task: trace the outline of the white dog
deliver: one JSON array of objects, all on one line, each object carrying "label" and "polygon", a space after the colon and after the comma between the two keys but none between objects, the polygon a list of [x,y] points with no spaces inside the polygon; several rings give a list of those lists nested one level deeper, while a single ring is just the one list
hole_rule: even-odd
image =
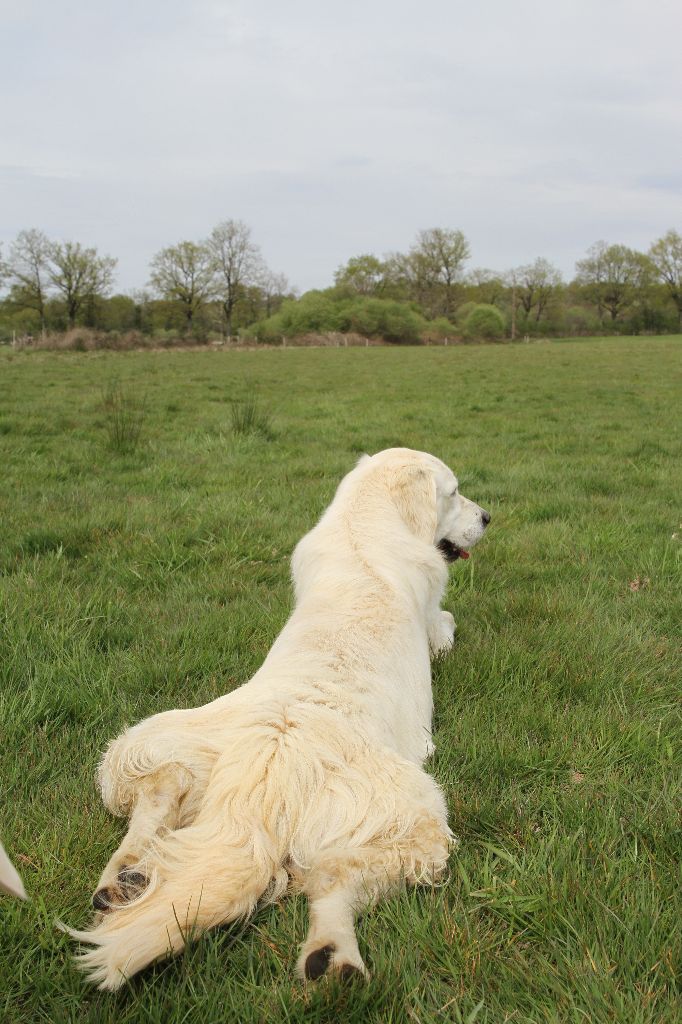
[{"label": "white dog", "polygon": [[454,473],[433,456],[405,449],[391,449],[363,459],[342,481],[332,503],[316,527],[299,542],[292,559],[296,607],[260,669],[247,684],[201,708],[160,713],[130,729],[111,744],[100,765],[99,781],[105,805],[116,815],[130,815],[129,831],[102,875],[92,903],[102,914],[93,929],[70,934],[95,948],[80,956],[81,965],[102,989],[113,989],[157,958],[183,949],[188,936],[251,914],[259,901],[281,897],[290,882],[309,899],[310,928],[298,961],[298,974],[311,980],[329,972],[367,975],[354,930],[355,915],[401,881],[433,881],[444,873],[452,840],[442,790],[420,766],[431,751],[432,699],[429,654],[448,650],[454,639],[454,617],[439,607],[447,581],[447,562],[465,556],[482,535],[490,515],[460,494]]}]

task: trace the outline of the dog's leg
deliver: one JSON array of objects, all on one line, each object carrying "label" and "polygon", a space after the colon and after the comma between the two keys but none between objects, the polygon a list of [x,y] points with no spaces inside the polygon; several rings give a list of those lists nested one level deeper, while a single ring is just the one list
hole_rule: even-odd
[{"label": "dog's leg", "polygon": [[[381,802],[388,812],[374,820],[371,813],[362,821],[348,819],[349,838],[347,847],[338,845],[313,857],[310,868],[302,873],[301,886],[309,901],[310,927],[297,963],[297,972],[301,978],[314,980],[329,972],[344,978],[368,974],[358,948],[354,925],[355,916],[374,903],[385,893],[405,882],[409,884],[432,883],[444,874],[453,838],[447,824],[446,809],[442,793],[433,779],[414,766],[401,761],[391,765],[372,757],[367,767],[378,780],[391,774],[396,788],[391,794],[381,793]],[[375,840],[356,846],[351,840],[360,831],[372,834]],[[338,808],[339,794],[334,798]]]},{"label": "dog's leg", "polygon": [[197,709],[165,712],[151,717],[126,731],[110,744],[98,768],[98,782],[104,804],[115,815],[130,817],[128,833],[104,870],[93,898],[95,908],[103,911],[137,896],[147,883],[143,863],[146,850],[162,830],[186,826],[193,821],[204,794],[211,772],[220,753],[222,736],[225,726],[224,699]]},{"label": "dog's leg", "polygon": [[95,910],[106,911],[138,895],[147,884],[144,866],[145,851],[162,829],[175,829],[178,824],[180,802],[191,783],[190,773],[176,765],[169,765],[139,779],[135,787],[135,800],[127,833],[120,846],[111,857],[102,874],[92,900]]},{"label": "dog's leg", "polygon": [[452,615],[449,611],[438,608],[428,627],[428,635],[431,651],[434,656],[448,652],[454,646],[454,638],[456,627],[454,619]]},{"label": "dog's leg", "polygon": [[297,966],[297,972],[301,978],[314,981],[329,971],[337,974],[344,979],[359,975],[369,976],[359,951],[355,930],[355,916],[370,901],[362,890],[358,891],[358,879],[351,870],[345,883],[330,884],[332,878],[319,869],[312,872],[304,888],[308,896],[310,925],[307,937],[302,947]]},{"label": "dog's leg", "polygon": [[321,856],[305,881],[304,890],[309,900],[310,928],[297,962],[297,973],[302,979],[315,980],[328,973],[334,974],[345,980],[369,975],[358,948],[354,924],[356,915],[376,903],[383,894],[395,889],[404,881],[410,884],[433,883],[444,873],[450,844],[449,833],[432,819],[416,826],[411,837],[404,837],[392,847],[373,846],[348,850],[345,855],[338,851],[328,857]]}]

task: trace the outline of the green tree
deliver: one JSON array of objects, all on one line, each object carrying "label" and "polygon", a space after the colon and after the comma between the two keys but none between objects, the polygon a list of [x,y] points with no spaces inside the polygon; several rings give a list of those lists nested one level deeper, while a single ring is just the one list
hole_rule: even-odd
[{"label": "green tree", "polygon": [[140,311],[138,305],[132,295],[116,294],[106,300],[99,303],[99,308],[96,312],[98,324],[104,331],[128,331],[140,328]]},{"label": "green tree", "polygon": [[20,232],[10,248],[10,258],[7,266],[12,304],[21,309],[33,310],[38,314],[41,330],[45,330],[46,318],[46,304],[50,279],[50,266],[51,244],[47,237],[36,228]]},{"label": "green tree", "polygon": [[535,323],[539,322],[549,303],[559,290],[562,284],[561,272],[544,258],[537,258],[533,263],[516,268],[511,276],[515,282],[518,300],[525,313],[526,318],[530,319],[534,315]]},{"label": "green tree", "polygon": [[349,260],[346,264],[337,270],[334,278],[336,286],[352,294],[371,297],[379,297],[386,286],[386,264],[372,254],[362,254]]},{"label": "green tree", "polygon": [[468,295],[479,304],[500,305],[504,299],[506,288],[502,275],[488,268],[475,268],[467,273],[466,282]]},{"label": "green tree", "polygon": [[430,307],[433,313],[439,312],[449,318],[455,310],[455,288],[462,280],[464,264],[470,255],[469,245],[462,231],[437,228],[418,231],[417,240],[410,253],[415,277],[419,282],[421,293],[429,292],[434,296],[437,308]]},{"label": "green tree", "polygon": [[674,230],[670,230],[650,247],[648,255],[657,277],[665,287],[677,310],[678,324],[682,328],[682,236]]},{"label": "green tree", "polygon": [[155,255],[151,262],[150,282],[155,291],[165,300],[178,304],[182,311],[186,326],[187,333],[192,336],[196,315],[206,304],[215,292],[215,263],[213,255],[206,244],[183,241],[174,246],[165,248]]},{"label": "green tree", "polygon": [[607,312],[612,323],[623,319],[638,299],[638,294],[644,285],[649,269],[647,258],[634,250],[622,245],[609,245],[603,241],[599,241],[590,247],[586,258],[577,262],[576,282],[582,286],[586,298],[597,306],[600,322]]},{"label": "green tree", "polygon": [[65,304],[68,324],[70,328],[74,327],[79,312],[86,301],[107,295],[111,288],[117,260],[107,256],[99,257],[95,248],[87,248],[73,242],[50,243],[48,273],[50,280],[61,296]]}]

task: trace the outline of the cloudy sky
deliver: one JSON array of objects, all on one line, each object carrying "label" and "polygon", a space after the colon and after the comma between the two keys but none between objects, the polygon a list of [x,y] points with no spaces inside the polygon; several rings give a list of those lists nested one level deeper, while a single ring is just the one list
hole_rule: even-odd
[{"label": "cloudy sky", "polygon": [[78,240],[119,258],[118,289],[145,286],[149,258],[162,246],[206,236],[221,219],[246,220],[270,265],[301,290],[330,285],[335,268],[354,254],[408,249],[418,229],[436,226],[461,228],[471,242],[471,267],[507,268],[545,255],[570,276],[577,258],[598,238],[643,248],[671,227],[682,230],[682,8],[678,0],[484,0],[347,0],[335,4],[309,0],[0,0],[0,242],[9,242],[22,228],[39,227],[53,238]]}]

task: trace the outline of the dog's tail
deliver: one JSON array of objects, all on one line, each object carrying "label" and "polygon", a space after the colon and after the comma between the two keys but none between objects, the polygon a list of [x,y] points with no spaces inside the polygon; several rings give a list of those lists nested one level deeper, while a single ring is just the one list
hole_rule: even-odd
[{"label": "dog's tail", "polygon": [[170,833],[151,849],[146,865],[150,873],[149,886],[136,900],[111,910],[96,927],[82,931],[66,929],[73,938],[95,947],[77,957],[78,964],[101,989],[114,990],[121,986],[126,979],[159,958],[182,950],[189,938],[210,928],[249,916],[267,889],[274,898],[286,887],[287,877],[270,839],[257,823],[242,823],[241,829],[230,823],[216,829],[215,823],[204,822]]},{"label": "dog's tail", "polygon": [[[262,702],[232,715],[224,750],[214,767],[194,824],[159,836],[148,849],[142,862],[133,866],[135,873],[145,873],[149,884],[138,898],[111,909],[95,927],[84,931],[67,930],[77,940],[95,947],[79,956],[80,965],[102,989],[116,989],[129,977],[160,957],[181,951],[190,936],[250,915],[261,898],[276,899],[285,891],[289,879],[284,865],[290,856],[292,841],[322,785],[322,763],[314,749],[305,709],[295,712],[282,706],[282,701]],[[326,734],[326,761],[332,761],[331,727]],[[315,708],[315,722],[319,723],[321,713]]]}]

